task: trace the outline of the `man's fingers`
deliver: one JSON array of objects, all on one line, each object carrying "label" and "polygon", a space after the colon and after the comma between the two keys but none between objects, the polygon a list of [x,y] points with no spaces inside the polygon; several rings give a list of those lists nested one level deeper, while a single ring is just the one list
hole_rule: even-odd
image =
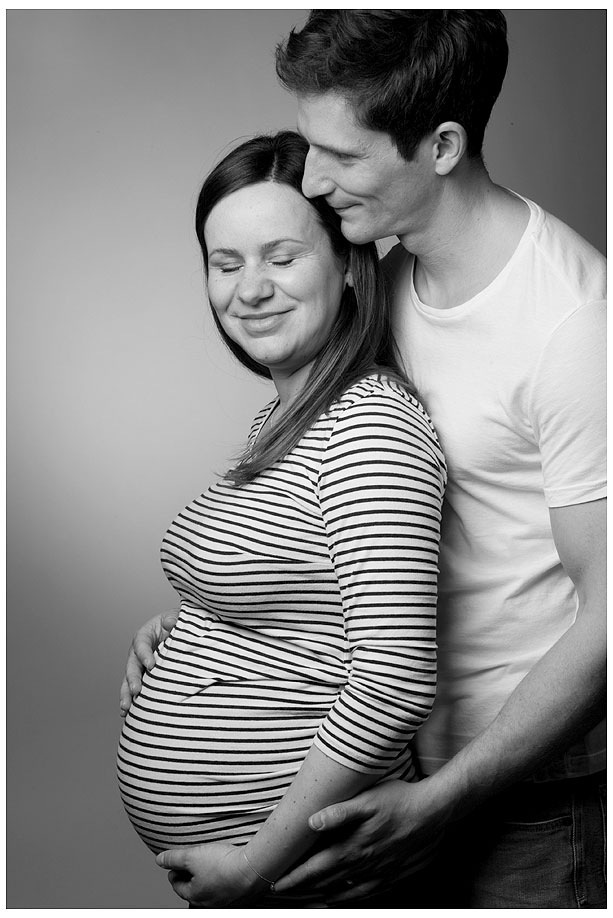
[{"label": "man's fingers", "polygon": [[308,821],[311,829],[317,831],[329,831],[338,829],[356,819],[364,819],[367,815],[357,801],[358,797],[357,799],[334,804],[319,811],[312,815]]},{"label": "man's fingers", "polygon": [[326,901],[331,904],[340,904],[357,900],[363,900],[374,895],[377,891],[377,884],[372,882],[358,885],[353,883],[353,881],[345,881],[345,885],[344,889],[336,894],[327,894]]},{"label": "man's fingers", "polygon": [[332,872],[338,871],[338,861],[334,854],[334,849],[330,848],[317,853],[275,882],[275,891],[281,893],[299,886],[308,884],[309,888],[313,888],[319,880],[325,879],[326,875]]},{"label": "man's fingers", "polygon": [[[275,889],[280,893],[298,887],[309,886],[309,888],[325,887],[326,891],[333,888],[348,899],[360,897],[354,893],[354,887],[348,883],[356,869],[356,860],[354,850],[348,845],[341,842],[327,847],[313,855],[275,883]],[[310,828],[319,832],[328,832],[341,829],[351,823],[357,821],[366,822],[372,813],[365,797],[358,796],[349,800],[331,805],[313,814],[309,819]],[[360,889],[365,886],[361,882]]]}]

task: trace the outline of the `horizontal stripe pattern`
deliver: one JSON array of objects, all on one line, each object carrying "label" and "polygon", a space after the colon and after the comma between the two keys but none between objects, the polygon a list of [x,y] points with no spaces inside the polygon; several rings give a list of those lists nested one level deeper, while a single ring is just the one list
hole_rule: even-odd
[{"label": "horizontal stripe pattern", "polygon": [[[169,528],[162,545],[162,567],[182,599],[178,623],[156,654],[156,662],[125,720],[118,752],[118,773],[123,803],[137,831],[154,852],[175,845],[221,840],[246,843],[283,796],[313,742],[332,759],[356,771],[414,779],[408,743],[431,709],[436,680],[436,587],[441,506],[445,481],[444,461],[431,424],[420,404],[395,382],[371,376],[350,388],[316,423],[286,458],[240,489],[222,479],[186,507]],[[250,436],[251,443],[275,405],[274,401],[257,415]]]}]

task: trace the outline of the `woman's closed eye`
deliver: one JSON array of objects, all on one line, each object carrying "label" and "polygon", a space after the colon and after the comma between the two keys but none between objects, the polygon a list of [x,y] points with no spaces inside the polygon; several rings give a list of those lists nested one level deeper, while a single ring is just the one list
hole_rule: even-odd
[{"label": "woman's closed eye", "polygon": [[239,264],[225,264],[221,265],[215,266],[222,274],[230,274],[234,273],[240,269],[243,266]]},{"label": "woman's closed eye", "polygon": [[[239,271],[244,266],[240,263],[231,263],[227,264],[211,265],[212,268],[217,269],[222,275],[230,275]],[[297,260],[297,256],[289,256],[285,257],[278,257],[270,260],[269,264],[275,267],[289,267]]]},{"label": "woman's closed eye", "polygon": [[289,257],[277,258],[271,260],[271,264],[277,266],[286,267],[290,265],[296,260],[296,256],[287,256]]}]

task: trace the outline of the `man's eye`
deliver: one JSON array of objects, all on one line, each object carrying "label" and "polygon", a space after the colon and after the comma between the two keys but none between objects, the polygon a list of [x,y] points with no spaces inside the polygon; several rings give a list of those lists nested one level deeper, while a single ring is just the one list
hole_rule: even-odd
[{"label": "man's eye", "polygon": [[222,274],[230,274],[235,272],[240,269],[240,265],[222,265],[218,267]]}]

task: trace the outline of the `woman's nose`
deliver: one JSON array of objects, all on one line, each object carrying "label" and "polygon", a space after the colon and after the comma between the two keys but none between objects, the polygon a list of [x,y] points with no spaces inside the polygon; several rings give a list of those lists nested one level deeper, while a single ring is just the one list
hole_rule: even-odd
[{"label": "woman's nose", "polygon": [[238,296],[241,301],[248,305],[255,305],[262,300],[270,298],[274,292],[274,287],[272,281],[267,275],[265,269],[259,268],[249,268],[246,265],[241,273],[237,291]]},{"label": "woman's nose", "polygon": [[302,183],[302,189],[305,196],[309,198],[330,194],[334,189],[334,184],[326,174],[321,161],[313,151],[309,150],[306,158]]}]

